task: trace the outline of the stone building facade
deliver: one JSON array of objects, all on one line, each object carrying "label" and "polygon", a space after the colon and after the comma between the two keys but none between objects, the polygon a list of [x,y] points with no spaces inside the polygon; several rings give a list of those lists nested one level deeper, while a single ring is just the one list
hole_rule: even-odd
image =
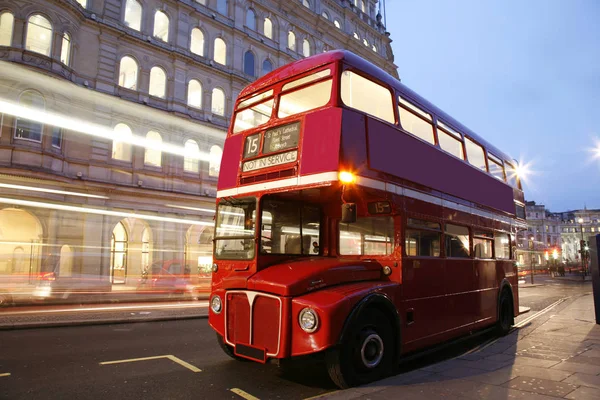
[{"label": "stone building facade", "polygon": [[377,0],[304,0],[300,1],[252,0],[69,0],[39,1],[11,0],[0,3],[0,260],[0,277],[12,276],[32,283],[41,272],[53,271],[66,276],[82,273],[107,277],[114,284],[133,284],[151,264],[170,262],[194,271],[210,266],[214,201],[222,146],[236,97],[249,82],[284,64],[320,52],[344,47],[362,56],[397,77],[389,36],[381,22]]}]

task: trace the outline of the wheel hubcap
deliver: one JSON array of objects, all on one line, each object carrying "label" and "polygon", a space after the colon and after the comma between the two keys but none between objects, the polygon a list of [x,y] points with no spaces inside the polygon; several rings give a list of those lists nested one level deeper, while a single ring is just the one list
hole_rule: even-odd
[{"label": "wheel hubcap", "polygon": [[363,342],[361,348],[361,358],[364,365],[368,368],[373,368],[377,366],[381,361],[383,357],[384,351],[384,347],[383,342],[379,335],[373,333],[366,337]]}]

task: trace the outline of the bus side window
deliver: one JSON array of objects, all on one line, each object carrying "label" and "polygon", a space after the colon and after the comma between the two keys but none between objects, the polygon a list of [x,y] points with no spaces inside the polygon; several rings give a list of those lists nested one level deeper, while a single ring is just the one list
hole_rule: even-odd
[{"label": "bus side window", "polygon": [[407,222],[407,228],[405,232],[405,251],[407,256],[415,256],[436,257],[440,257],[441,229],[439,223],[428,221],[409,218]]},{"label": "bus side window", "polygon": [[445,231],[445,243],[446,257],[461,258],[466,258],[470,257],[469,236],[469,231],[467,227],[454,225],[450,224],[446,224]]}]

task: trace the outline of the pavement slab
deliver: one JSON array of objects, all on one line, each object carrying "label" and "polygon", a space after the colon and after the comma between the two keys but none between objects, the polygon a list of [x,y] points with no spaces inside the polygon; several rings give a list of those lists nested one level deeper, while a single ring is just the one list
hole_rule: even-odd
[{"label": "pavement slab", "polygon": [[553,381],[543,379],[520,376],[502,385],[500,385],[508,388],[556,397],[563,397],[578,388],[578,386],[572,384]]},{"label": "pavement slab", "polygon": [[583,400],[596,400],[600,399],[600,390],[598,389],[587,387],[581,387],[565,396],[566,399]]},{"label": "pavement slab", "polygon": [[559,382],[562,381],[574,373],[573,372],[529,366],[528,366],[526,367],[514,367],[512,370],[512,374],[515,376],[536,378],[550,380]]},{"label": "pavement slab", "polygon": [[463,397],[467,398],[481,400],[481,399],[490,400],[503,400],[512,399],[535,400],[556,400],[556,397],[550,396],[524,391],[517,390],[499,386],[489,385],[485,385],[485,386],[477,388],[470,392],[465,393]]},{"label": "pavement slab", "polygon": [[600,375],[600,366],[585,364],[574,362],[572,360],[568,360],[555,365],[549,369],[554,369],[561,370],[574,373],[583,373],[591,375]]},{"label": "pavement slab", "polygon": [[570,383],[576,385],[597,388],[595,389],[600,389],[600,376],[596,375],[592,375],[581,373],[576,373],[568,377],[562,382]]},{"label": "pavement slab", "polygon": [[517,356],[512,364],[516,366],[532,366],[537,367],[548,368],[559,363],[560,361],[549,360],[545,360],[540,358],[535,358],[527,356]]}]

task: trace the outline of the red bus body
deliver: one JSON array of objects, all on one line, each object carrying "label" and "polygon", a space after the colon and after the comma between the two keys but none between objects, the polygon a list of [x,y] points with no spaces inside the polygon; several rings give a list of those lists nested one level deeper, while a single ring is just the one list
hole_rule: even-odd
[{"label": "red bus body", "polygon": [[[440,121],[478,144],[488,153],[505,162],[513,162],[509,157],[378,68],[349,52],[333,51],[302,60],[276,70],[248,87],[240,94],[236,107],[259,93],[273,90],[273,115],[262,125],[235,133],[235,114],[224,148],[218,185],[217,204],[236,205],[236,199],[256,199],[256,208],[245,216],[244,228],[253,233],[253,241],[242,239],[243,249],[231,254],[253,254],[246,259],[229,259],[222,254],[239,243],[235,241],[220,242],[218,228],[216,234],[211,299],[219,295],[221,310],[217,313],[211,308],[209,323],[235,355],[260,361],[288,358],[325,351],[340,345],[353,320],[365,309],[378,308],[389,320],[397,342],[395,350],[398,356],[498,323],[499,298],[503,290],[510,294],[514,317],[519,314],[518,291],[514,252],[514,234],[523,223],[516,210],[523,206],[523,194],[521,190],[441,150],[438,143],[428,143],[405,131],[400,125],[398,96],[409,101],[430,115],[434,127]],[[318,234],[301,225],[299,233],[312,231],[313,244],[305,245],[301,254],[274,254],[277,246],[281,250],[294,240],[290,230],[275,243],[275,226],[265,222],[288,200],[320,209]],[[384,87],[392,93],[394,122],[386,121],[344,105],[340,88],[342,71],[351,71]],[[330,99],[318,108],[277,119],[277,107],[281,106],[280,94],[285,84],[325,69],[329,69],[332,89]],[[384,240],[387,250],[368,255],[367,247],[383,249],[382,243],[368,242],[369,235],[353,232],[353,224],[340,225],[342,203],[355,203],[358,216],[365,224],[382,221],[393,226],[393,233]],[[413,221],[425,221],[441,230],[424,251],[433,251],[433,255],[409,255],[410,242],[424,247],[423,231],[416,235],[414,243],[407,236]],[[508,240],[510,255],[499,258],[501,241],[494,242],[494,256],[481,258],[474,256],[474,238],[480,231],[492,238]],[[452,244],[449,223],[469,230],[468,257],[447,257]],[[299,313],[307,307],[317,312],[318,326],[314,332],[307,332],[299,325]],[[266,132],[276,138],[287,148],[265,155]],[[340,182],[339,171],[350,171],[356,179],[351,183]],[[299,130],[297,142],[287,143],[286,130]],[[227,216],[228,211],[217,211],[217,229]],[[301,208],[301,216],[314,212]],[[272,207],[268,215],[262,208]],[[492,245],[486,238],[478,241]]]}]

